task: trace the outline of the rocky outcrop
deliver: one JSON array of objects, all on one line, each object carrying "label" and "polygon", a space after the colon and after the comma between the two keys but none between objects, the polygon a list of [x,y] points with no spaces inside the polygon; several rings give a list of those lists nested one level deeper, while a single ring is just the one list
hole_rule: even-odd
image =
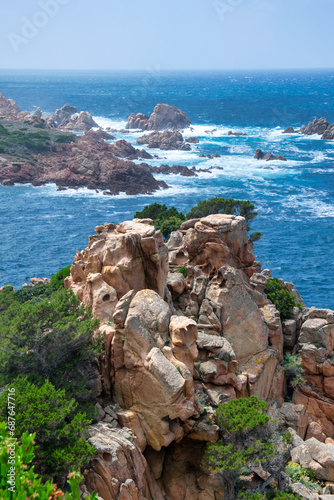
[{"label": "rocky outcrop", "polygon": [[334,140],[334,123],[331,124],[323,117],[309,122],[308,125],[302,125],[299,131],[293,129],[293,127],[288,127],[283,133],[298,133],[305,135],[322,135],[321,139],[326,140]]},{"label": "rocky outcrop", "polygon": [[164,243],[162,234],[153,227],[150,220],[136,220],[132,222],[124,222],[117,225],[107,224],[96,228],[97,235],[91,237],[88,247],[82,252],[77,252],[71,271],[71,277],[66,279],[66,285],[72,288],[86,306],[92,307],[93,314],[103,321],[112,320],[118,301],[129,292],[133,294],[138,291],[149,288],[155,291],[163,298],[165,291],[165,286],[168,270],[167,248]]},{"label": "rocky outcrop", "polygon": [[134,148],[125,141],[119,141],[115,144],[109,144],[103,141],[98,141],[87,134],[78,138],[75,142],[55,146],[55,151],[46,151],[42,154],[31,153],[28,161],[21,162],[18,166],[8,165],[0,170],[0,182],[13,183],[31,183],[35,185],[43,185],[51,182],[63,187],[85,187],[103,190],[107,194],[113,195],[123,192],[130,195],[151,193],[162,188],[166,188],[167,184],[163,181],[157,181],[153,176],[148,166],[144,164],[138,164],[122,159],[128,155],[132,158],[151,158],[149,154]]},{"label": "rocky outcrop", "polygon": [[77,112],[77,108],[66,103],[62,108],[56,110],[55,115],[48,115],[42,118],[49,127],[56,127],[60,129],[66,129],[76,131],[88,131],[94,127],[98,127],[98,125],[93,119],[90,113],[85,111]]},{"label": "rocky outcrop", "polygon": [[197,137],[191,136],[193,137],[189,137],[185,138],[185,142],[191,143],[193,144],[197,144],[199,143],[199,139]]},{"label": "rocky outcrop", "polygon": [[269,152],[268,153],[264,153],[261,149],[258,148],[255,153],[254,158],[259,160],[274,161],[274,160],[287,161],[287,159],[283,156],[280,155],[276,156]]},{"label": "rocky outcrop", "polygon": [[0,116],[16,115],[21,112],[20,111],[19,107],[13,99],[7,99],[2,95],[4,94],[0,93]]},{"label": "rocky outcrop", "polygon": [[153,159],[152,155],[143,149],[139,150],[135,148],[128,142],[124,140],[119,140],[114,144],[110,145],[110,149],[115,156],[122,158],[126,158],[130,160],[141,159]]},{"label": "rocky outcrop", "polygon": [[287,127],[283,132],[285,134],[295,134],[299,132],[296,130],[291,126]]},{"label": "rocky outcrop", "polygon": [[334,345],[334,311],[326,309],[318,309],[313,307],[305,310],[304,314],[302,315],[296,350],[303,372],[304,384],[300,384],[294,394],[293,399],[295,403],[303,404],[307,409],[309,414],[313,421],[320,422],[325,433],[331,436],[334,434],[334,362],[332,358],[332,354]]},{"label": "rocky outcrop", "polygon": [[321,117],[323,118],[313,120],[309,122],[307,126],[303,125],[300,129],[300,132],[305,135],[322,135],[327,130],[330,125],[328,121],[325,118]]},{"label": "rocky outcrop", "polygon": [[153,113],[149,117],[141,113],[136,114],[132,113],[129,117],[126,127],[126,129],[154,130],[159,131],[170,129],[181,129],[189,127],[191,123],[186,114],[177,108],[166,104],[158,104],[154,109]]},{"label": "rocky outcrop", "polygon": [[[141,429],[148,445],[158,451],[164,446],[168,446],[182,430],[180,423],[185,422],[193,415],[199,415],[194,395],[193,381],[191,373],[197,352],[196,346],[197,332],[196,324],[187,318],[183,318],[183,324],[179,324],[171,315],[168,304],[154,290],[141,290],[134,296],[125,314],[125,320],[116,323],[116,332],[113,340],[115,400],[139,416]],[[193,349],[187,349],[191,344]]]},{"label": "rocky outcrop", "polygon": [[303,467],[308,468],[308,467],[315,472],[317,479],[327,481],[334,481],[334,445],[322,443],[313,437],[291,450],[291,457],[293,462],[298,463]]},{"label": "rocky outcrop", "polygon": [[101,422],[89,428],[89,443],[97,449],[96,453],[90,465],[90,468],[86,470],[84,475],[86,488],[90,491],[96,491],[103,500],[163,500],[163,495],[152,477],[146,460],[137,445],[135,435],[127,428],[119,429],[115,429],[108,423]]},{"label": "rocky outcrop", "polygon": [[147,144],[149,148],[154,148],[164,150],[182,150],[187,151],[191,150],[190,144],[186,143],[183,138],[182,134],[176,130],[172,131],[165,130],[164,132],[153,132],[150,134],[142,136],[137,139],[137,144]]},{"label": "rocky outcrop", "polygon": [[76,113],[72,116],[71,117],[69,121],[64,128],[75,131],[87,131],[93,128],[94,127],[98,127],[98,124],[94,121],[92,116],[89,112],[83,111],[79,112],[81,113]]}]

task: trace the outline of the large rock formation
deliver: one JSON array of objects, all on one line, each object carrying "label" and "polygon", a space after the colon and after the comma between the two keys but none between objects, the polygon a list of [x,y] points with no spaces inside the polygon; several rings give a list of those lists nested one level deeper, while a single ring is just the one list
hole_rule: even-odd
[{"label": "large rock formation", "polygon": [[[289,427],[293,435],[292,460],[313,468],[320,479],[333,480],[333,446],[325,436],[334,434],[333,395],[334,363],[331,358],[334,345],[334,311],[293,307],[291,318],[281,323],[279,313],[263,292],[271,271],[261,269],[253,254],[253,245],[248,239],[245,219],[238,216],[219,214],[184,222],[178,231],[173,232],[167,245],[148,219],[98,226],[86,249],[75,256],[70,276],[65,282],[101,321],[100,332],[106,331],[106,352],[101,377],[103,387],[111,387],[113,400],[120,409],[116,410],[120,431],[110,409],[105,421],[91,428],[91,442],[99,451],[85,474],[88,491],[94,489],[104,498],[112,500],[127,499],[210,500],[235,498],[232,484],[202,469],[201,462],[206,442],[217,442],[220,430],[210,418],[218,404],[231,399],[253,395],[272,404],[271,413],[282,430]],[[285,372],[282,363],[283,348],[300,358],[305,383],[299,380],[291,403],[283,403],[286,389]],[[281,282],[301,303],[301,298],[292,283]],[[121,456],[123,468],[115,458]],[[302,491],[296,482],[292,487]],[[309,417],[315,422],[309,426]]]},{"label": "large rock formation", "polygon": [[48,126],[77,131],[88,131],[94,127],[98,127],[98,124],[94,121],[92,116],[89,112],[83,111],[79,113],[77,112],[77,108],[69,105],[70,104],[66,104],[61,108],[56,110],[55,115],[50,115],[43,117]]},{"label": "large rock formation", "polygon": [[187,151],[191,150],[191,145],[185,142],[181,133],[175,130],[171,132],[167,130],[163,132],[153,132],[150,134],[142,136],[137,139],[137,144],[147,144],[149,148],[157,148],[163,150],[182,150]]},{"label": "large rock formation", "polygon": [[141,113],[135,114],[131,112],[125,129],[157,130],[158,131],[169,129],[181,129],[189,127],[191,123],[186,114],[176,107],[166,104],[158,104],[154,109],[153,113],[149,117]]},{"label": "large rock formation", "polygon": [[157,292],[160,296],[164,297],[168,266],[167,248],[164,243],[162,234],[144,220],[136,220],[132,222],[124,222],[117,225],[107,224],[95,228],[98,234],[90,238],[89,246],[82,252],[77,252],[71,271],[71,277],[67,279],[66,284],[72,288],[86,306],[92,307],[93,314],[101,320],[111,320],[117,304],[120,299],[130,291],[136,292],[148,288]]}]

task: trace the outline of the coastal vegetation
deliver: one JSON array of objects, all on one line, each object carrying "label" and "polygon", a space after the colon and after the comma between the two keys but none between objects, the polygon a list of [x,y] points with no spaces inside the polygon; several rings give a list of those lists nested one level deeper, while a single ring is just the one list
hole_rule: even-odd
[{"label": "coastal vegetation", "polygon": [[1,119],[0,124],[0,153],[11,156],[20,157],[20,155],[27,155],[39,153],[45,153],[49,151],[53,151],[57,145],[70,143],[76,140],[75,134],[69,133],[59,133],[59,131],[54,131],[50,129],[46,130],[42,130],[37,126],[23,122],[17,122]]},{"label": "coastal vegetation", "polygon": [[294,295],[288,290],[284,288],[280,280],[276,278],[268,278],[267,283],[265,290],[264,290],[267,296],[275,306],[280,313],[281,319],[283,321],[291,317],[291,308],[296,307],[302,308],[302,305],[296,302]]},{"label": "coastal vegetation", "polygon": [[[290,439],[289,432],[283,435],[278,431],[276,421],[267,416],[267,402],[259,400],[255,395],[250,397],[232,400],[218,405],[213,416],[214,422],[219,426],[220,438],[216,443],[207,443],[203,464],[209,471],[221,474],[228,479],[234,482],[238,491],[237,499],[245,499],[264,500],[270,498],[290,500],[301,497],[283,490],[283,478],[282,471],[289,455],[287,449]],[[253,467],[264,467],[270,474],[270,478],[277,480],[278,490],[275,488],[260,492],[252,492],[239,488],[239,476],[250,473]]]},{"label": "coastal vegetation", "polygon": [[[151,218],[155,227],[161,231],[166,240],[168,239],[172,231],[177,230],[184,221],[192,219],[205,217],[212,214],[223,214],[239,215],[246,218],[248,232],[251,228],[249,224],[259,213],[255,211],[255,207],[249,200],[236,200],[231,198],[215,197],[209,200],[205,200],[201,201],[195,206],[185,215],[173,206],[169,208],[164,204],[155,203],[148,205],[142,210],[135,213],[135,218]],[[263,233],[257,232],[250,235],[251,241],[258,241],[261,237]]]},{"label": "coastal vegetation", "polygon": [[7,388],[15,389],[16,405],[20,410],[16,415],[16,430],[19,436],[26,431],[35,435],[34,467],[44,480],[57,476],[63,476],[86,465],[94,451],[87,441],[87,428],[94,418],[95,408],[90,399],[90,392],[83,381],[78,367],[81,363],[89,367],[100,356],[103,348],[103,335],[99,341],[94,340],[93,335],[99,324],[99,320],[93,319],[90,309],[85,309],[73,292],[64,288],[64,279],[68,274],[70,268],[65,268],[52,277],[49,284],[41,283],[15,290],[10,286],[5,286],[0,292],[0,377],[1,385],[4,389],[0,397],[0,419],[5,420],[7,416]]},{"label": "coastal vegetation", "polygon": [[[64,390],[56,389],[49,380],[37,385],[29,381],[27,377],[19,377],[11,382],[10,386],[11,390],[15,389],[15,405],[20,410],[15,413],[15,432],[19,437],[26,432],[35,435],[35,456],[34,460],[36,471],[44,478],[49,478],[66,475],[70,472],[86,465],[95,451],[87,442],[87,427],[91,422],[85,413],[78,411],[78,403],[72,398],[68,399]],[[8,413],[7,402],[9,397],[5,389],[0,396],[0,420],[6,421]]]},{"label": "coastal vegetation", "polygon": [[[7,452],[12,446],[13,441],[7,429],[7,423],[4,421],[0,423],[0,466],[1,470],[0,481],[0,497],[4,500],[24,500],[32,498],[36,498],[40,500],[76,500],[80,498],[80,485],[82,478],[79,472],[71,472],[68,476],[68,487],[69,491],[65,493],[54,484],[52,480],[43,481],[40,475],[35,472],[34,468],[35,452],[36,452],[35,443],[36,433],[30,434],[26,431],[21,435],[15,446],[15,474],[13,474],[13,467],[10,453]],[[92,493],[86,500],[97,500],[98,496],[96,493]]]}]

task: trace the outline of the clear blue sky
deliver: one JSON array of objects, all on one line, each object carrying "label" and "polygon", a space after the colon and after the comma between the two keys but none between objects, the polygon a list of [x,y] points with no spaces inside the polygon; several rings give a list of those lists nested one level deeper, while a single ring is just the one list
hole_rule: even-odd
[{"label": "clear blue sky", "polygon": [[[0,28],[0,68],[57,69],[123,69],[144,70],[148,68],[175,69],[325,68],[334,67],[334,0],[100,0],[13,0],[4,3],[1,9]],[[45,10],[40,6],[44,2]]]}]

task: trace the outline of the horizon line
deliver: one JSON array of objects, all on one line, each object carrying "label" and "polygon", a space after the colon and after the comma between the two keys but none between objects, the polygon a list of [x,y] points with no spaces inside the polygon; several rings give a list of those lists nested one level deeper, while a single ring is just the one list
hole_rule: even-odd
[{"label": "horizon line", "polygon": [[82,72],[86,71],[91,72],[145,72],[154,70],[160,73],[167,72],[215,72],[238,71],[317,71],[334,70],[334,67],[307,67],[285,68],[217,68],[205,69],[201,68],[183,69],[170,69],[166,68],[162,69],[153,68],[149,67],[142,69],[126,68],[128,69],[111,69],[101,68],[97,69],[91,68],[0,68],[0,71],[65,71]]}]

